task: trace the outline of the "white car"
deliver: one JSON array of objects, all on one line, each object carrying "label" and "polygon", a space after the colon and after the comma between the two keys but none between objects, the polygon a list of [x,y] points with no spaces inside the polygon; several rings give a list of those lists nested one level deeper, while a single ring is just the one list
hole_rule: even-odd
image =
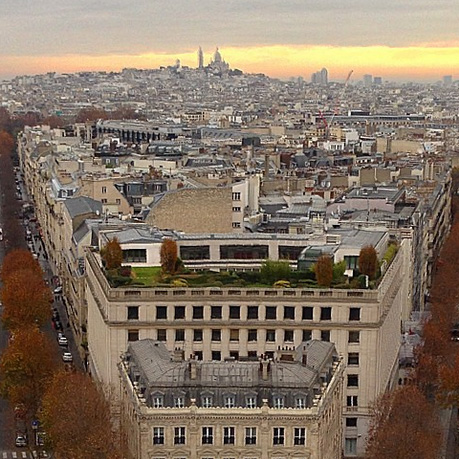
[{"label": "white car", "polygon": [[27,436],[26,434],[18,433],[16,436],[15,442],[15,446],[18,447],[26,447],[28,442],[27,441]]},{"label": "white car", "polygon": [[58,337],[58,344],[61,346],[66,347],[68,345],[68,341],[64,334],[59,334]]},{"label": "white car", "polygon": [[73,362],[73,357],[71,353],[69,352],[64,352],[62,355],[62,360],[65,362]]},{"label": "white car", "polygon": [[61,294],[63,290],[62,286],[59,286],[55,288],[53,292],[55,293],[53,294]]}]

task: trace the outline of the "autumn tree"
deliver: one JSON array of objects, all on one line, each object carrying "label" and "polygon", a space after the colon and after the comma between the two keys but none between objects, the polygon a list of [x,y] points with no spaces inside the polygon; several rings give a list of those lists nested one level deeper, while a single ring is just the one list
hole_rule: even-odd
[{"label": "autumn tree", "polygon": [[361,274],[369,276],[370,280],[375,278],[378,266],[378,259],[376,249],[372,246],[364,246],[360,251],[358,262],[359,270]]},{"label": "autumn tree", "polygon": [[119,457],[119,453],[111,427],[109,403],[105,398],[103,392],[89,376],[78,372],[57,372],[52,380],[43,398],[40,419],[44,428],[47,433],[54,452],[59,458],[72,459],[114,459]]},{"label": "autumn tree", "polygon": [[101,250],[101,255],[105,265],[106,269],[109,270],[116,269],[120,267],[123,261],[123,252],[120,244],[118,239],[115,237],[110,240],[107,243]]},{"label": "autumn tree", "polygon": [[176,242],[171,239],[167,238],[162,241],[160,252],[160,259],[162,270],[165,273],[170,274],[174,274],[176,270],[177,261],[178,257],[178,251]]},{"label": "autumn tree", "polygon": [[14,404],[24,404],[28,414],[33,416],[40,405],[40,401],[44,393],[44,389],[56,367],[55,351],[48,337],[43,334],[36,326],[30,325],[23,327],[15,332],[0,359],[0,394]]},{"label": "autumn tree", "polygon": [[333,279],[333,262],[330,256],[326,255],[323,255],[318,258],[317,262],[314,267],[315,271],[316,279],[319,286],[326,287],[330,287]]},{"label": "autumn tree", "polygon": [[372,420],[370,425],[366,456],[369,459],[438,459],[442,444],[442,431],[435,408],[416,385],[406,385],[386,393],[374,404],[372,411]]},{"label": "autumn tree", "polygon": [[41,273],[37,273],[29,270],[18,270],[13,272],[5,279],[1,292],[1,296],[3,304],[3,310],[2,319],[4,326],[10,330],[17,330],[28,324],[35,324],[40,327],[48,321],[51,317],[51,310],[50,306],[51,294],[50,289],[46,286]]},{"label": "autumn tree", "polygon": [[14,272],[22,270],[30,271],[35,274],[42,275],[43,273],[38,261],[33,258],[32,254],[29,250],[23,249],[16,249],[11,251],[4,257],[3,262],[1,268],[1,278],[3,282]]},{"label": "autumn tree", "polygon": [[84,108],[79,111],[76,117],[75,122],[80,123],[90,121],[96,121],[100,119],[105,120],[109,118],[109,114],[105,110],[94,107]]}]

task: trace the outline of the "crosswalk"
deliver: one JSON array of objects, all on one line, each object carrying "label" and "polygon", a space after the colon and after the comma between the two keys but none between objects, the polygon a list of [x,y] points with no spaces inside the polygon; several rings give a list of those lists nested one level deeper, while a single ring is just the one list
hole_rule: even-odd
[{"label": "crosswalk", "polygon": [[37,459],[41,457],[37,451],[1,451],[0,454],[0,459]]}]

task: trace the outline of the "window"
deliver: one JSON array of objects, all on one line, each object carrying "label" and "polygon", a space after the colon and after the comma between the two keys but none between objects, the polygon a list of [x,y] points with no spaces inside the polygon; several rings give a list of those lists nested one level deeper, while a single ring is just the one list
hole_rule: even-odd
[{"label": "window", "polygon": [[157,329],[157,341],[160,341],[165,342],[166,340],[166,329]]},{"label": "window", "polygon": [[155,396],[153,396],[152,401],[153,408],[162,408],[163,406],[163,396],[159,395]]},{"label": "window", "polygon": [[273,399],[273,408],[275,408],[279,409],[284,408],[284,397],[282,396],[274,396]]},{"label": "window", "polygon": [[347,377],[347,387],[358,387],[359,385],[359,376],[356,374],[348,374]]},{"label": "window", "polygon": [[284,330],[284,342],[293,342],[294,340],[294,330]]},{"label": "window", "polygon": [[203,338],[203,331],[200,329],[197,329],[193,330],[193,341],[196,342],[202,342]]},{"label": "window", "polygon": [[241,212],[241,207],[232,207],[232,211],[235,212]]},{"label": "window", "polygon": [[202,407],[205,408],[209,408],[213,406],[213,401],[212,396],[202,396],[201,403]]},{"label": "window", "polygon": [[301,428],[294,428],[294,445],[305,445],[306,441],[306,429],[303,427],[299,427]]},{"label": "window", "polygon": [[240,306],[230,306],[229,309],[229,318],[232,319],[240,319]]},{"label": "window", "polygon": [[227,408],[234,408],[236,403],[235,402],[235,396],[233,395],[227,395],[225,396],[224,397],[224,407]]},{"label": "window", "polygon": [[108,200],[106,198],[102,198],[101,201],[102,204],[107,204]]},{"label": "window", "polygon": [[258,306],[248,306],[247,311],[247,319],[258,319]]},{"label": "window", "polygon": [[239,222],[232,222],[232,228],[241,228],[241,223]]},{"label": "window", "polygon": [[132,342],[140,340],[139,339],[139,330],[128,330],[128,342]]},{"label": "window", "polygon": [[139,318],[139,306],[128,306],[127,309],[127,319],[130,320],[138,320]]},{"label": "window", "polygon": [[302,320],[313,320],[313,307],[305,306],[303,306],[302,311]]},{"label": "window", "polygon": [[203,360],[203,355],[202,351],[195,351],[194,354],[196,360]]},{"label": "window", "polygon": [[346,269],[358,269],[358,260],[359,256],[344,256],[344,260],[346,263]]},{"label": "window", "polygon": [[153,444],[156,445],[163,445],[164,443],[164,427],[153,427]]},{"label": "window", "polygon": [[185,400],[183,396],[178,396],[174,398],[174,407],[177,408],[183,408],[185,405]]},{"label": "window", "polygon": [[248,332],[248,341],[251,342],[257,341],[257,330],[255,329],[249,329]]},{"label": "window", "polygon": [[256,408],[257,406],[257,400],[255,396],[247,396],[246,399],[246,408]]},{"label": "window", "polygon": [[358,396],[352,395],[354,396],[347,396],[347,406],[350,407],[357,407],[358,405]]},{"label": "window", "polygon": [[306,398],[302,396],[299,396],[295,398],[295,407],[298,409],[302,409],[306,408]]},{"label": "window", "polygon": [[212,329],[211,332],[211,340],[216,342],[220,342],[221,340],[221,330],[219,329]]},{"label": "window", "polygon": [[321,340],[329,342],[330,340],[330,330],[322,330],[321,333]]},{"label": "window", "polygon": [[331,316],[332,308],[330,307],[321,307],[320,321],[321,320],[331,320]]},{"label": "window", "polygon": [[349,311],[349,321],[359,321],[360,319],[360,313],[361,309],[357,307],[351,307]]},{"label": "window", "polygon": [[310,330],[304,329],[302,332],[302,340],[304,341],[308,341],[312,339],[312,331]]},{"label": "window", "polygon": [[193,306],[193,319],[203,319],[203,314],[204,310],[203,306]]},{"label": "window", "polygon": [[186,440],[186,428],[184,427],[174,427],[174,444],[177,445],[181,445],[185,444]]},{"label": "window", "polygon": [[230,329],[230,341],[239,341],[239,329]]},{"label": "window", "polygon": [[183,306],[175,306],[174,315],[174,319],[185,319],[185,307]]},{"label": "window", "polygon": [[284,434],[284,430],[286,430],[282,427],[276,427],[274,428],[273,429],[273,445],[284,445],[285,438]]},{"label": "window", "polygon": [[234,445],[235,443],[235,427],[224,427],[223,430],[223,443],[226,445]]},{"label": "window", "polygon": [[266,320],[276,320],[277,316],[277,310],[276,306],[266,306]]},{"label": "window", "polygon": [[257,441],[257,428],[255,427],[246,427],[245,430],[245,445],[255,445]]},{"label": "window", "polygon": [[162,319],[167,319],[167,306],[157,306],[156,309],[156,318],[157,320]]},{"label": "window", "polygon": [[232,192],[232,199],[233,201],[237,201],[241,200],[241,193],[239,192]]},{"label": "window", "polygon": [[266,341],[269,342],[275,342],[275,330],[267,330],[266,333]]},{"label": "window", "polygon": [[346,427],[357,427],[357,418],[355,417],[350,417],[346,418]]},{"label": "window", "polygon": [[101,193],[104,194],[108,191],[107,190],[106,186],[102,186],[101,189]]},{"label": "window", "polygon": [[237,351],[230,351],[230,355],[229,355],[231,359],[235,360],[239,360],[239,352]]},{"label": "window", "polygon": [[284,309],[284,319],[289,319],[294,320],[295,318],[295,308],[290,306],[285,306]]},{"label": "window", "polygon": [[348,365],[353,365],[358,366],[359,364],[359,353],[349,353],[348,356]]},{"label": "window", "polygon": [[121,204],[121,199],[116,199],[116,204],[119,205]]},{"label": "window", "polygon": [[221,319],[222,317],[222,307],[220,306],[211,306],[211,319]]},{"label": "window", "polygon": [[358,331],[349,331],[348,340],[349,343],[359,343],[360,341],[360,332]]},{"label": "window", "polygon": [[185,330],[183,329],[177,329],[175,332],[175,341],[182,341],[182,343],[185,339]]},{"label": "window", "polygon": [[213,444],[213,427],[202,427],[202,444]]},{"label": "window", "polygon": [[355,438],[346,438],[345,441],[345,454],[348,455],[356,455],[357,451],[357,439]]},{"label": "window", "polygon": [[146,249],[125,249],[127,250],[123,250],[123,262],[127,263],[138,262],[144,262],[144,264],[147,260]]},{"label": "window", "polygon": [[211,359],[214,361],[220,361],[221,359],[221,352],[219,351],[212,351],[211,355]]}]

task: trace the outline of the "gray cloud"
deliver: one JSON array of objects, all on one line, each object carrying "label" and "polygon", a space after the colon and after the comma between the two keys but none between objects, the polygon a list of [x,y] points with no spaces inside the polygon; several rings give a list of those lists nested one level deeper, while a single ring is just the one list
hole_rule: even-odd
[{"label": "gray cloud", "polygon": [[398,0],[321,0],[173,0],[164,1],[154,0],[101,0],[97,2],[86,0],[61,0],[57,2],[49,0],[3,0],[0,21],[0,55],[30,55],[72,53],[101,54],[118,52],[133,54],[149,52],[177,52],[198,47],[231,46],[282,44],[308,44],[342,46],[362,46],[375,45],[402,46],[416,43],[459,40],[457,29],[459,11],[451,1],[410,0],[402,2]]}]

